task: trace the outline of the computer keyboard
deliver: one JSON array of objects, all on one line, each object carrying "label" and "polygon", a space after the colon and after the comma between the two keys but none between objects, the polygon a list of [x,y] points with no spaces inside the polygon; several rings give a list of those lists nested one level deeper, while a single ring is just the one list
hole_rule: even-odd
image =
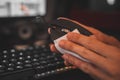
[{"label": "computer keyboard", "polygon": [[52,53],[49,48],[48,46],[44,45],[41,46],[31,46],[28,48],[20,50],[12,49],[7,50],[3,50],[0,54],[0,80],[30,80],[41,79],[48,76],[62,72],[73,69],[71,67],[67,67],[64,65],[64,61],[63,60],[60,56],[59,54]]}]

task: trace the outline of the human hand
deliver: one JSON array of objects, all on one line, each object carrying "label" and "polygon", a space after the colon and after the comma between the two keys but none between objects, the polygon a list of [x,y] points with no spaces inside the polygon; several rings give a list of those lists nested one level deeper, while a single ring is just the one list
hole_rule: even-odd
[{"label": "human hand", "polygon": [[[91,36],[107,44],[115,46],[120,48],[120,44],[119,46],[120,42],[118,40],[111,36],[105,34],[96,29],[93,28],[89,26],[84,25],[74,20],[69,19],[67,18],[61,17],[57,19],[62,19],[69,20],[77,24],[78,24],[83,27],[89,31],[94,35]],[[55,44],[50,44],[50,47],[53,52],[58,52],[54,45]],[[48,32],[50,35],[50,29],[49,27]]]},{"label": "human hand", "polygon": [[[120,80],[120,68],[119,70],[120,64],[119,65],[120,57],[119,59],[120,53],[120,42],[116,39],[113,37],[107,35],[93,28],[88,27],[84,25],[72,20],[74,22],[80,25],[88,30],[93,33],[93,35],[88,37],[89,36],[84,36],[84,35],[71,32],[67,34],[67,36],[68,40],[63,40],[59,43],[60,47],[76,53],[77,54],[85,58],[91,62],[89,63],[85,62],[78,59],[77,58],[67,54],[63,55],[63,58],[69,63],[75,66],[85,72],[94,77],[94,79],[105,80]],[[51,47],[52,52],[53,51],[57,51],[56,50],[53,44]],[[67,18],[58,18],[61,19],[65,19]],[[70,19],[66,19],[68,20],[70,20]]]}]

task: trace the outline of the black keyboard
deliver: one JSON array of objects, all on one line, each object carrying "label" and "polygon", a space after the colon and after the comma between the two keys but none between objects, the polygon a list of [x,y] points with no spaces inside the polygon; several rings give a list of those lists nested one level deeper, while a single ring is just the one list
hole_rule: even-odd
[{"label": "black keyboard", "polygon": [[32,46],[26,49],[19,50],[13,49],[7,50],[3,50],[0,54],[0,80],[32,80],[41,79],[51,75],[66,71],[71,70],[71,67],[67,67],[64,65],[64,61],[63,60],[60,56],[61,55],[56,54],[51,52],[48,46],[43,45],[41,46]]}]

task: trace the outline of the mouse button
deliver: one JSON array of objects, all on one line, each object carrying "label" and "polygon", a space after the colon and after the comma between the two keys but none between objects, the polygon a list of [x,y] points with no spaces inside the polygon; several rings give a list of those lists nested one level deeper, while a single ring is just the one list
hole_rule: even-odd
[{"label": "mouse button", "polygon": [[58,20],[59,25],[62,26],[63,26],[71,31],[75,30],[73,29],[78,29],[80,33],[86,35],[87,36],[92,35],[92,33],[81,26],[71,21],[67,20],[66,20],[60,19],[62,20]]},{"label": "mouse button", "polygon": [[50,30],[51,34],[50,35],[52,39],[53,40],[54,40],[66,34],[66,33],[61,31],[61,28],[51,28]]},{"label": "mouse button", "polygon": [[57,20],[53,21],[49,24],[52,26],[61,27],[59,28],[64,28],[67,27],[63,24],[65,23],[60,21],[62,20]]}]

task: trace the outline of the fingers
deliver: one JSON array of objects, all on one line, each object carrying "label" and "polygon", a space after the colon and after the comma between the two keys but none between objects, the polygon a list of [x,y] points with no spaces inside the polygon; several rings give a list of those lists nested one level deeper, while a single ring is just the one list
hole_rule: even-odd
[{"label": "fingers", "polygon": [[[60,45],[61,48],[68,50],[80,55],[81,57],[85,58],[95,65],[96,66],[101,69],[104,70],[105,73],[108,74],[113,71],[117,71],[115,69],[117,68],[112,65],[113,64],[112,62],[116,60],[116,61],[120,61],[119,60],[120,53],[119,55],[120,50],[119,49],[112,46],[107,45],[98,40],[97,40],[94,38],[89,37],[75,33],[71,33],[73,34],[68,34],[72,37],[70,39],[68,36],[68,39],[69,40],[61,40],[59,45]],[[112,54],[115,53],[114,55]]]},{"label": "fingers", "polygon": [[[109,67],[109,65],[106,66],[105,64],[110,64],[108,60],[107,62],[107,59],[104,57],[99,55],[92,51],[88,50],[88,49],[76,44],[66,40],[62,40],[60,43],[60,47],[64,48],[65,49],[73,52],[88,60],[89,61],[91,61],[89,62],[99,67],[100,68],[105,69]],[[102,65],[102,66],[101,67],[101,65]]]},{"label": "fingers", "polygon": [[52,52],[59,53],[54,44],[51,44],[50,47],[50,49]]},{"label": "fingers", "polygon": [[115,50],[115,48],[113,46],[107,45],[100,41],[94,38],[85,36],[81,34],[75,33],[70,33],[72,32],[68,33],[67,37],[68,39],[69,40],[73,42],[83,46],[101,55],[107,57],[114,58],[112,57],[116,58],[116,55],[113,56],[114,51],[116,51],[116,53],[120,52],[117,50]]},{"label": "fingers", "polygon": [[85,28],[89,31],[93,33],[97,39],[103,42],[114,46],[118,46],[120,49],[120,42],[118,40],[111,36],[107,35],[96,29],[86,25],[84,25],[74,20],[68,19],[69,18],[59,17],[58,20],[62,19],[71,21]]},{"label": "fingers", "polygon": [[71,64],[66,61],[64,61],[64,63],[66,66],[70,66],[74,69],[78,68],[77,67]]},{"label": "fingers", "polygon": [[66,61],[64,61],[64,63],[66,66],[70,66],[71,64]]},{"label": "fingers", "polygon": [[120,43],[119,40],[118,40],[115,38],[111,36],[107,35],[103,33],[98,30],[91,27],[86,27],[87,29],[95,35],[96,39],[100,40],[101,41],[110,45],[111,45],[115,46],[120,47]]},{"label": "fingers", "polygon": [[70,55],[66,54],[67,55],[63,55],[63,58],[70,63],[76,66],[80,69],[86,73],[87,73],[96,77],[97,78],[98,78],[102,80],[104,79],[105,80],[112,80],[105,74],[103,74],[105,73],[101,71],[103,70],[100,70],[88,63],[82,61]]}]

